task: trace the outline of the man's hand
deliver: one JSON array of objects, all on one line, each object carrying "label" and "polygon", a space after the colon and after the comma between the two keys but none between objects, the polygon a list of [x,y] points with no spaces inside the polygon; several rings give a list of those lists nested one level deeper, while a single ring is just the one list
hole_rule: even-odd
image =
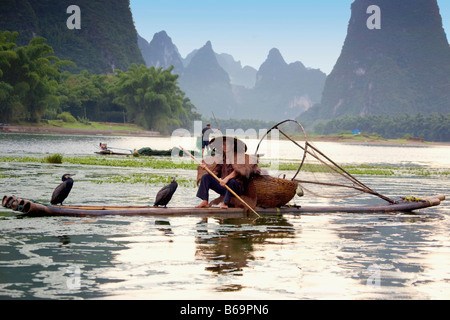
[{"label": "man's hand", "polygon": [[229,181],[237,176],[237,174],[234,170],[233,172],[228,175],[228,176],[223,179],[221,179],[220,184],[221,186],[225,186]]},{"label": "man's hand", "polygon": [[228,183],[230,179],[228,175],[226,178],[220,180],[220,185],[223,187]]}]

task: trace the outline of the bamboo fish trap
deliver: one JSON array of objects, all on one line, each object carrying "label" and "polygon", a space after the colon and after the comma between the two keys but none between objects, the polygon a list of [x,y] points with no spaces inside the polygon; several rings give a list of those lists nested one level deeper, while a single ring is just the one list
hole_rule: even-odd
[{"label": "bamboo fish trap", "polygon": [[298,185],[296,181],[273,177],[268,175],[261,175],[254,178],[253,181],[255,186],[257,197],[257,206],[266,208],[279,207],[284,205],[291,201],[295,195]]}]

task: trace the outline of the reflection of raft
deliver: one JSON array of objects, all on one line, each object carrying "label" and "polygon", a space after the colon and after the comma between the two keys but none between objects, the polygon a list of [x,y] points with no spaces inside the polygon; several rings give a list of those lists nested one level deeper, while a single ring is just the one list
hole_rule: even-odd
[{"label": "reflection of raft", "polygon": [[[218,208],[205,208],[179,207],[165,208],[145,206],[78,206],[74,205],[54,206],[41,204],[28,200],[18,198],[14,196],[3,196],[2,205],[13,210],[18,211],[27,216],[93,216],[116,215],[137,215],[160,216],[196,216],[219,217],[242,216],[246,210],[237,208],[222,209]],[[422,199],[414,199],[414,201],[403,200],[399,200],[394,204],[390,203],[386,203],[374,205],[356,206],[308,206],[296,207],[254,208],[260,215],[268,215],[291,214],[295,215],[321,213],[363,213],[361,214],[375,213],[410,212],[414,210],[440,205],[441,201],[445,200],[444,194]],[[248,214],[253,217],[251,213]]]}]

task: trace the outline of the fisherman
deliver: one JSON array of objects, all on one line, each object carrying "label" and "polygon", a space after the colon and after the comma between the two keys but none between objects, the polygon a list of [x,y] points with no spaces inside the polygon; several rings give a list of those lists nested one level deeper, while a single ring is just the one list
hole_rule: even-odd
[{"label": "fisherman", "polygon": [[202,158],[204,153],[205,148],[208,148],[210,141],[210,135],[211,133],[215,133],[221,129],[219,127],[216,131],[212,132],[211,125],[209,124],[207,124],[205,128],[202,129]]},{"label": "fisherman", "polygon": [[[202,201],[196,208],[206,208],[210,206],[209,199],[209,189],[213,190],[221,196],[210,204],[222,203],[221,208],[225,209],[231,205],[243,207],[239,200],[232,196],[232,194],[225,186],[227,186],[254,208],[256,205],[256,190],[252,181],[253,176],[261,173],[257,163],[256,157],[245,154],[247,147],[243,142],[236,138],[224,136],[211,139],[209,144],[215,151],[215,156],[206,158],[198,168],[198,172],[197,183],[200,183],[197,195]],[[220,182],[213,176],[206,171],[206,167],[214,173],[220,180]]]}]

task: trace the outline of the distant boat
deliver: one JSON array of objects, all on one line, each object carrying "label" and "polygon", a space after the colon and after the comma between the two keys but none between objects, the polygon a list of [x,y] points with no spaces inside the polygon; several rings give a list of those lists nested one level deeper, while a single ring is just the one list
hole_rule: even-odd
[{"label": "distant boat", "polygon": [[[168,150],[156,150],[149,147],[145,147],[138,150],[134,149],[135,150],[121,148],[109,147],[106,144],[100,143],[101,150],[95,152],[96,154],[107,155],[125,155],[130,156],[128,155],[143,156],[170,156],[172,155],[183,156],[183,151],[176,147]],[[191,154],[201,154],[198,152],[194,151],[190,151]]]},{"label": "distant boat", "polygon": [[[95,154],[110,155],[131,155],[133,154],[133,150],[129,149],[119,148],[112,147],[108,147],[106,143],[99,142],[99,146],[101,150],[94,153],[97,153]],[[113,151],[115,150],[122,150],[122,151]],[[124,151],[128,151],[126,152],[122,152]],[[113,149],[115,149],[114,150],[110,150]]]}]

